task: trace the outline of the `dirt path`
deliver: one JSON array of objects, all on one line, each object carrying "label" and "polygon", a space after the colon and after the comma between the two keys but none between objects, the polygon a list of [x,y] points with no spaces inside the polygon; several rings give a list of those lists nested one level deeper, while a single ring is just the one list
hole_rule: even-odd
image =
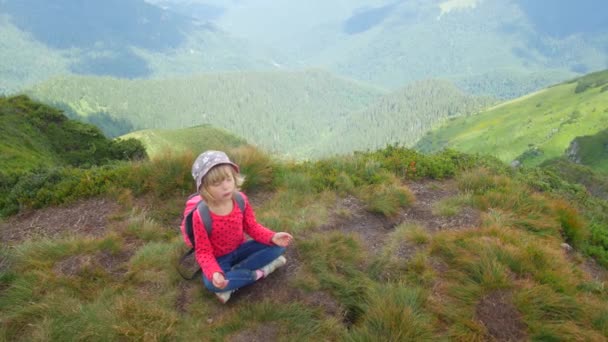
[{"label": "dirt path", "polygon": [[109,224],[112,218],[122,208],[114,201],[102,198],[81,200],[74,204],[57,207],[51,207],[22,213],[0,223],[0,243],[11,245],[32,238],[55,238],[62,236],[81,235],[102,236],[107,232]]}]

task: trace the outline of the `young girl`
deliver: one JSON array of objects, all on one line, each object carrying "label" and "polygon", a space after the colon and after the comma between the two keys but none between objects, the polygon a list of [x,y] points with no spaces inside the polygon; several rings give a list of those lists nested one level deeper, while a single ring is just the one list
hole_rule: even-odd
[{"label": "young girl", "polygon": [[[220,151],[206,151],[198,156],[192,167],[192,173],[199,195],[192,198],[187,202],[184,217],[193,210],[192,221],[194,235],[195,257],[203,272],[203,281],[206,287],[215,294],[222,303],[226,302],[235,290],[253,283],[269,274],[286,263],[286,259],[282,255],[294,237],[285,232],[274,232],[258,223],[246,196],[238,192],[244,178],[239,174],[239,167],[230,161],[227,155]],[[211,218],[211,229],[209,234],[196,207],[201,199],[208,205]],[[244,199],[244,211],[241,210],[234,198],[239,195]],[[253,239],[247,241],[244,233],[248,234]],[[185,218],[182,222],[182,232],[184,232]]]}]

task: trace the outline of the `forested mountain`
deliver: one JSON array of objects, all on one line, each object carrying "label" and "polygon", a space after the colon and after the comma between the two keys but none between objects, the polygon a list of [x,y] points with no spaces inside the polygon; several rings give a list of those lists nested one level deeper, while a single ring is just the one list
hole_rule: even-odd
[{"label": "forested mountain", "polygon": [[162,80],[131,80],[91,77],[61,77],[40,84],[28,92],[35,98],[62,108],[66,107],[83,116],[102,112],[111,114],[112,118],[126,120],[136,129],[151,128],[184,128],[208,123],[216,127],[225,129],[269,150],[302,156],[320,136],[327,134],[337,120],[348,120],[349,112],[364,109],[386,91],[349,80],[336,77],[326,72],[311,70],[299,72],[261,72],[204,74],[188,78],[178,78]]},{"label": "forested mountain", "polygon": [[347,119],[337,123],[335,128],[325,141],[321,141],[317,148],[337,153],[348,153],[354,150],[361,150],[382,148],[388,144],[400,144],[404,146],[412,146],[428,131],[436,125],[446,119],[453,118],[466,114],[474,113],[492,103],[493,99],[473,96],[464,93],[451,83],[447,81],[418,81],[400,90],[385,96],[379,101],[364,110],[353,113]]},{"label": "forested mountain", "polygon": [[599,158],[596,163],[590,160],[603,154],[606,142],[601,142],[604,135],[597,133],[608,128],[608,70],[594,73],[551,87],[525,97],[506,102],[475,115],[469,115],[451,120],[442,127],[428,134],[416,146],[423,151],[434,151],[447,147],[469,152],[476,152],[495,156],[506,162],[522,163],[526,165],[537,165],[546,160],[564,156],[572,141],[578,137],[599,134],[592,138],[578,138],[580,154],[578,158],[593,167],[603,168]]},{"label": "forested mountain", "polygon": [[326,72],[312,70],[304,72],[272,72],[208,74],[190,78],[163,80],[123,80],[108,78],[80,77],[58,78],[41,84],[31,90],[30,94],[38,99],[72,111],[86,117],[96,113],[112,113],[106,118],[130,123],[135,129],[152,128],[182,128],[205,124],[224,129],[268,150],[288,156],[303,158],[317,157],[360,149],[376,148],[391,143],[412,144],[436,123],[445,118],[472,112],[489,103],[489,99],[472,97],[464,94],[447,81],[427,81],[418,83],[390,94],[367,85],[336,77]]},{"label": "forested mountain", "polygon": [[107,139],[97,127],[69,119],[59,110],[34,101],[25,96],[19,96],[8,98],[0,97],[0,134],[2,138],[0,142],[0,185],[4,185],[4,176],[38,168],[50,168],[63,165],[82,166],[102,165],[112,160],[139,159],[146,157],[143,146],[135,139],[116,141]]}]

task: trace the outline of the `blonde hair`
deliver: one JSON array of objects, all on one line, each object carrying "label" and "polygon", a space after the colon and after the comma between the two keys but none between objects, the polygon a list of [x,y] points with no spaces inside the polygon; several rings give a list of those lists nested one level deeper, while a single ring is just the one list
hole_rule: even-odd
[{"label": "blonde hair", "polygon": [[199,192],[202,198],[207,202],[213,205],[216,201],[208,190],[211,185],[219,183],[231,177],[235,180],[235,192],[239,191],[244,181],[245,177],[236,171],[231,165],[227,164],[220,164],[210,169],[207,174],[203,177],[201,185]]}]

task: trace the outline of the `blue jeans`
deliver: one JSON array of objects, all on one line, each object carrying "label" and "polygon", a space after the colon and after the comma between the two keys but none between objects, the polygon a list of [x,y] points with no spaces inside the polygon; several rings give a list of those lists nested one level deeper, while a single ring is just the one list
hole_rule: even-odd
[{"label": "blue jeans", "polygon": [[234,290],[251,284],[256,281],[256,270],[266,265],[284,253],[285,249],[284,247],[264,245],[253,240],[249,240],[239,246],[236,250],[232,252],[217,258],[218,263],[224,273],[225,277],[229,282],[226,288],[222,289],[216,288],[206,276],[202,276],[204,284],[211,292],[220,292]]}]

